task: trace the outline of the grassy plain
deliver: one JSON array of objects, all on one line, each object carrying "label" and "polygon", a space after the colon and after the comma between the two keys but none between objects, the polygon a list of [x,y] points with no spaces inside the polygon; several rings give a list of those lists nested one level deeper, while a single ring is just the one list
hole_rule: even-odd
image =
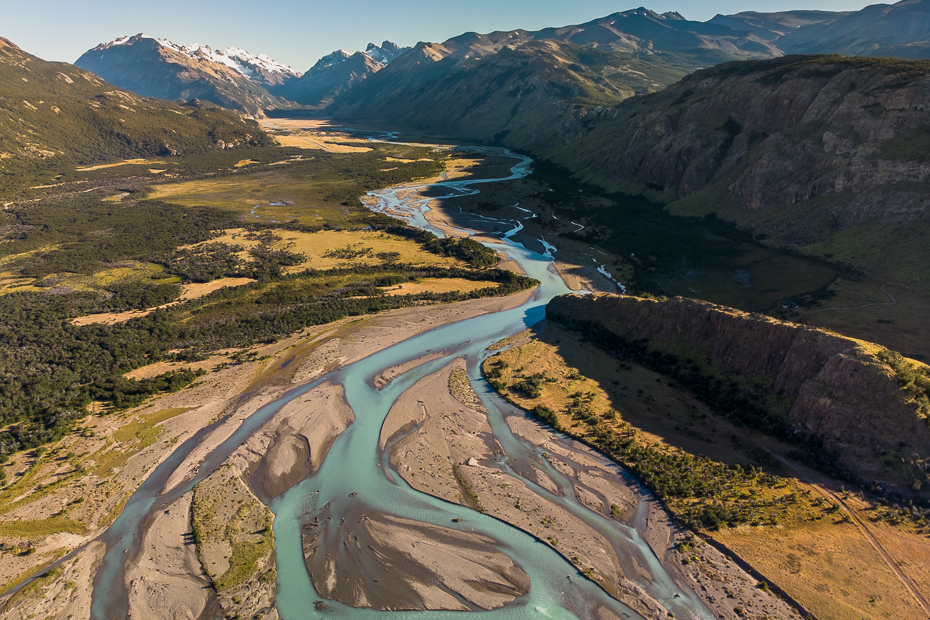
[{"label": "grassy plain", "polygon": [[[464,263],[456,259],[425,251],[421,245],[409,239],[379,231],[340,231],[333,230],[309,233],[297,231],[278,231],[280,239],[271,244],[273,249],[305,254],[305,260],[286,269],[286,273],[294,273],[308,269],[325,270],[361,265],[370,266],[393,262],[412,265],[463,267]],[[244,249],[238,255],[244,260],[250,260],[249,251],[260,244],[259,239],[248,237],[248,231],[239,228],[225,230],[209,241],[188,247],[195,249],[209,243],[221,243],[231,246],[240,246]]]},{"label": "grassy plain", "polygon": [[[375,151],[367,148],[365,153],[335,153],[306,160],[296,161],[285,166],[257,163],[243,168],[240,174],[155,185],[148,195],[149,199],[166,201],[186,206],[210,206],[232,211],[245,220],[269,223],[299,222],[307,225],[324,224],[341,228],[364,228],[363,223],[371,214],[359,210],[358,198],[368,191],[399,183],[411,178],[425,178],[437,175],[443,170],[448,154],[435,152],[429,148],[386,145]],[[402,156],[407,162],[387,165],[386,157]]]},{"label": "grassy plain", "polygon": [[[714,537],[775,582],[819,618],[834,620],[858,620],[862,618],[913,619],[924,618],[926,614],[902,586],[892,571],[854,525],[845,522],[838,516],[828,521],[777,528],[735,528],[715,533]],[[916,542],[909,539],[905,549],[913,548]],[[904,557],[911,558],[910,550]]]},{"label": "grassy plain", "polygon": [[879,343],[892,350],[899,351],[907,357],[920,360],[930,360],[930,324],[926,319],[927,309],[930,305],[930,295],[916,288],[902,284],[891,283],[864,276],[853,279],[839,278],[825,289],[821,299],[799,300],[799,307],[787,309],[777,307],[770,313],[782,319],[828,328],[842,334],[870,342]]}]

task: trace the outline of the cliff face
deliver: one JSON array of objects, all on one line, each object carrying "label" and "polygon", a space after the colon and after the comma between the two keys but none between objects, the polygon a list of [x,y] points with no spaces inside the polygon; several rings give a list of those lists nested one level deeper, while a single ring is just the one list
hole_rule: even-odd
[{"label": "cliff face", "polygon": [[661,92],[629,100],[609,110],[591,110],[574,122],[575,128],[588,127],[588,132],[564,131],[562,144],[544,150],[547,155],[578,173],[584,179],[614,190],[659,191],[673,213],[699,216],[714,213],[779,245],[791,245],[806,253],[842,261],[887,279],[927,288],[930,282],[917,264],[930,259],[926,244],[919,239],[930,229],[930,194],[925,190],[930,179],[930,62],[817,56],[794,57],[732,63],[697,72]]},{"label": "cliff face", "polygon": [[842,227],[877,217],[902,224],[923,216],[929,198],[913,186],[930,179],[930,167],[925,150],[930,120],[927,103],[930,86],[930,64],[903,61],[856,59],[833,57],[792,57],[775,60],[726,64],[696,73],[662,92],[624,104],[597,120],[594,130],[578,142],[576,150],[590,152],[575,162],[577,168],[618,181],[630,181],[672,193],[681,199],[713,183],[724,182],[742,210],[751,211],[790,204],[830,194],[852,193],[849,200],[833,212]]},{"label": "cliff face", "polygon": [[845,467],[866,481],[876,480],[909,493],[916,479],[923,480],[930,457],[930,425],[919,417],[916,403],[900,386],[895,372],[876,355],[878,347],[818,330],[695,300],[676,297],[664,302],[612,295],[570,296],[555,297],[547,307],[547,317],[571,325],[591,321],[606,331],[631,341],[644,341],[649,349],[693,360],[701,370],[724,380],[737,380],[743,389],[760,397],[778,414],[784,415],[795,428],[818,439]]}]

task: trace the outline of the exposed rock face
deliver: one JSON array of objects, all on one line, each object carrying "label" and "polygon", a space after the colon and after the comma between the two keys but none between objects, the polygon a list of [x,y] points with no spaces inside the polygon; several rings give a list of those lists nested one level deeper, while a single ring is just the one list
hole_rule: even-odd
[{"label": "exposed rock face", "polygon": [[725,183],[742,210],[753,211],[831,195],[847,197],[830,212],[841,227],[879,218],[884,222],[907,223],[923,217],[929,199],[913,185],[930,179],[930,163],[925,162],[917,142],[924,137],[929,117],[926,102],[930,86],[929,65],[911,62],[800,56],[764,61],[726,64],[696,73],[658,94],[623,104],[597,121],[594,129],[571,150],[594,151],[574,166],[607,182],[630,181],[672,193],[681,199],[715,183]]},{"label": "exposed rock face", "polygon": [[[567,324],[593,322],[603,329],[631,341],[644,341],[650,349],[691,359],[704,370],[724,379],[737,377],[752,390],[773,395],[772,403],[783,403],[789,420],[798,430],[814,435],[849,469],[866,481],[879,480],[909,492],[914,473],[930,459],[930,427],[918,416],[915,402],[900,388],[895,372],[875,354],[881,348],[823,331],[678,296],[665,302],[609,295],[583,296],[568,295],[554,298],[547,307],[547,317]],[[908,473],[886,461],[891,457],[915,463]]]},{"label": "exposed rock face", "polygon": [[538,151],[577,172],[582,178],[611,189],[659,190],[674,213],[701,216],[714,213],[780,245],[788,244],[810,254],[847,263],[884,279],[926,289],[930,281],[918,266],[930,259],[930,251],[922,238],[930,228],[930,196],[924,186],[930,179],[930,112],[926,106],[930,89],[930,65],[923,61],[806,56],[728,64],[695,73],[662,92],[628,100],[609,110],[579,112],[563,131],[563,144],[542,145]]},{"label": "exposed rock face", "polygon": [[347,91],[386,66],[367,53],[359,52],[353,54],[340,50],[321,59],[299,79],[293,81],[274,91],[278,94],[288,99],[304,105],[319,106],[331,103],[334,98]]},{"label": "exposed rock face", "polygon": [[74,64],[98,75],[110,83],[144,96],[173,100],[192,101],[196,99],[254,115],[260,115],[265,108],[288,107],[288,103],[269,93],[267,87],[280,85],[297,78],[299,73],[263,55],[252,55],[238,48],[217,51],[199,44],[180,46],[169,41],[140,34],[97,46],[81,56]]}]

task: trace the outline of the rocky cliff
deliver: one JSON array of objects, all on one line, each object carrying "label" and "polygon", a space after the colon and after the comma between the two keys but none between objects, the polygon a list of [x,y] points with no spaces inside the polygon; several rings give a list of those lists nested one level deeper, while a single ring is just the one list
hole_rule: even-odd
[{"label": "rocky cliff", "polygon": [[821,56],[796,56],[776,59],[725,64],[697,72],[659,93],[626,101],[610,110],[585,110],[565,131],[562,145],[545,145],[542,150],[588,180],[613,189],[653,192],[675,212],[692,215],[717,214],[778,245],[791,245],[807,253],[840,260],[891,279],[927,288],[930,282],[922,267],[930,257],[923,235],[929,230],[930,134],[930,62]]},{"label": "rocky cliff", "polygon": [[848,469],[869,485],[878,480],[883,489],[927,495],[930,466],[930,426],[911,393],[901,388],[897,372],[881,358],[883,348],[839,335],[703,302],[678,297],[662,302],[646,299],[608,295],[567,296],[555,297],[547,307],[547,317],[590,334],[601,333],[597,341],[602,347],[614,337],[644,346],[650,351],[684,361],[689,367],[726,384],[732,382],[775,416],[783,416],[799,439],[805,436],[814,437]]}]

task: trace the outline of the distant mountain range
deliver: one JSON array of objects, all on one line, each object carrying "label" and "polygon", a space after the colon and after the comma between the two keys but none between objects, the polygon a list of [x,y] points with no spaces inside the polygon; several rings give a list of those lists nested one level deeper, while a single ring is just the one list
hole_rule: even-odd
[{"label": "distant mountain range", "polygon": [[251,115],[259,115],[266,109],[294,108],[294,104],[317,105],[330,102],[337,95],[382,68],[405,50],[386,40],[382,46],[370,44],[364,52],[352,53],[340,50],[322,59],[305,74],[261,54],[256,55],[235,47],[218,50],[197,43],[181,46],[170,41],[143,34],[123,37],[97,46],[82,55],[74,64],[98,75],[110,83],[141,95],[185,102],[204,101]]},{"label": "distant mountain range", "polygon": [[[559,58],[563,68],[578,75],[555,80],[575,90],[615,99],[658,90],[691,72],[726,60],[777,57],[790,53],[826,53],[930,59],[930,0],[905,0],[893,5],[874,5],[853,13],[803,10],[769,13],[749,12],[716,16],[706,22],[689,21],[676,12],[659,13],[640,7],[581,24],[535,31],[517,30],[484,34],[466,33],[441,43],[419,43],[413,49],[415,56],[380,80],[368,81],[409,50],[386,41],[380,46],[371,43],[363,53],[336,50],[302,73],[261,54],[255,55],[236,47],[217,51],[197,43],[185,46],[145,35],[124,37],[89,50],[75,63],[112,83],[142,95],[182,101],[202,100],[252,115],[260,115],[266,110],[306,106],[318,109],[334,104],[333,113],[397,122],[428,104],[442,82],[462,86],[459,69],[475,69],[477,61],[503,55],[491,63],[509,66],[536,54]],[[482,75],[492,83],[468,85],[469,95],[456,101],[458,109],[493,96],[493,84],[508,82],[490,67],[482,67]],[[553,63],[543,60],[544,71],[549,75]],[[402,73],[412,84],[396,82]],[[415,98],[405,96],[415,83]]]},{"label": "distant mountain range", "polygon": [[379,123],[397,129],[504,145],[549,158],[602,187],[649,193],[683,213],[703,215],[713,212],[775,242],[923,287],[930,285],[912,258],[929,258],[913,231],[929,232],[923,188],[930,176],[923,154],[927,144],[924,102],[930,65],[882,58],[846,59],[839,56],[784,56],[815,53],[916,58],[930,56],[930,0],[906,0],[893,5],[875,5],[856,12],[789,11],[776,13],[745,12],[694,23],[673,12],[661,14],[641,8],[576,25],[532,31],[466,33],[441,43],[422,42],[407,50],[388,42],[354,53],[341,50],[325,56],[303,75],[270,59],[233,48],[217,52],[198,44],[184,47],[138,34],[90,50],[77,63],[125,88],[170,99],[211,101],[255,116],[271,108],[309,107],[346,122]]},{"label": "distant mountain range", "polygon": [[353,53],[345,50],[338,50],[320,59],[314,66],[301,76],[285,83],[273,92],[299,104],[318,107],[327,105],[356,85],[384,68],[409,48],[401,48],[389,41],[384,41],[382,45],[369,44],[365,51]]}]

